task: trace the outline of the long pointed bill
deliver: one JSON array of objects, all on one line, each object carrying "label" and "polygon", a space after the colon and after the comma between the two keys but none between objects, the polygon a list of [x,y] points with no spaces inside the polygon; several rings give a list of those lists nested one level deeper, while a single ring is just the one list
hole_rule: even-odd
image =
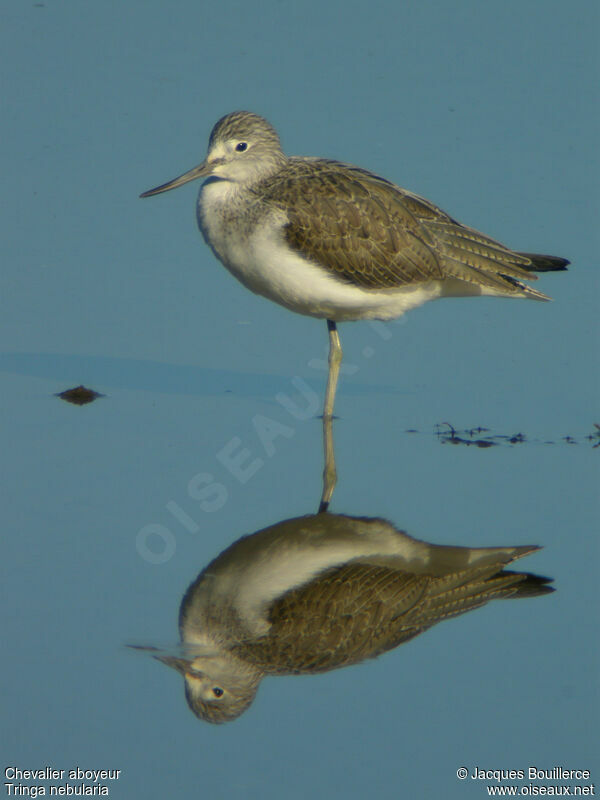
[{"label": "long pointed bill", "polygon": [[186,183],[201,177],[206,177],[212,174],[214,165],[204,161],[199,165],[171,181],[145,192],[139,196],[143,198],[151,196],[174,189]]},{"label": "long pointed bill", "polygon": [[179,673],[187,678],[203,678],[205,674],[201,669],[195,667],[194,662],[187,659],[170,656],[163,656],[155,655],[154,658],[164,664],[174,669]]},{"label": "long pointed bill", "polygon": [[155,655],[154,658],[155,658],[164,664],[175,669],[175,670],[181,674],[184,674],[189,671],[191,666],[190,662],[184,659],[171,656],[161,656]]}]

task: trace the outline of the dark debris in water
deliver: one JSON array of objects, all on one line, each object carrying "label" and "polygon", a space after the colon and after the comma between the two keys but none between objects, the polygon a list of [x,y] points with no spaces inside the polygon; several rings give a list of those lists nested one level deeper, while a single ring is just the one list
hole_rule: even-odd
[{"label": "dark debris in water", "polygon": [[450,443],[456,445],[475,446],[481,448],[487,448],[496,446],[500,443],[494,439],[496,437],[488,435],[491,429],[480,427],[473,428],[462,431],[458,431],[448,422],[444,422],[436,425],[436,433],[442,444]]},{"label": "dark debris in water", "polygon": [[77,386],[54,395],[69,403],[81,406],[92,402],[103,395],[82,385]]},{"label": "dark debris in water", "polygon": [[[594,423],[594,429],[590,434],[580,436],[566,435],[548,440],[531,439],[523,432],[508,434],[494,433],[491,429],[479,426],[461,430],[457,429],[449,422],[435,424],[435,435],[442,444],[450,444],[477,447],[483,449],[504,445],[514,446],[520,444],[567,444],[571,445],[586,444],[591,444],[593,448],[600,448],[600,424]],[[417,429],[412,428],[405,431],[407,433],[419,433]]]}]

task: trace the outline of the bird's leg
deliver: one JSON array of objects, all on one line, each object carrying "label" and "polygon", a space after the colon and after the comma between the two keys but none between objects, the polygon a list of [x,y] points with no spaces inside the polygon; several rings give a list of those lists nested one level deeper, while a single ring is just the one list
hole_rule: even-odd
[{"label": "bird's leg", "polygon": [[342,350],[340,340],[335,321],[331,320],[327,320],[329,336],[329,357],[328,362],[329,368],[324,407],[323,418],[332,417],[339,373],[342,359]]},{"label": "bird's leg", "polygon": [[323,415],[323,437],[324,455],[323,488],[319,509],[319,513],[327,511],[337,480],[333,439],[333,413],[335,397],[342,356],[342,350],[340,340],[335,321],[327,320],[330,347],[329,352],[329,368]]},{"label": "bird's leg", "polygon": [[337,482],[337,477],[333,437],[333,429],[332,416],[323,415],[323,435],[324,457],[323,484],[322,496],[319,507],[319,514],[327,511],[334,490]]}]

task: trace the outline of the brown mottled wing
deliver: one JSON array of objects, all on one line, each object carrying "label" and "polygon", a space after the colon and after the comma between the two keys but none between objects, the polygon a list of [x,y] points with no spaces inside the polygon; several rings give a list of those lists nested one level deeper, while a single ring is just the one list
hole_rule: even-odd
[{"label": "brown mottled wing", "polygon": [[529,271],[535,267],[528,255],[516,253],[483,234],[461,225],[431,203],[365,170],[333,161],[302,159],[292,159],[284,172],[261,184],[260,194],[271,204],[286,211],[289,221],[285,228],[285,235],[290,246],[317,263],[327,268],[340,279],[372,289],[394,288],[407,284],[452,277],[510,292],[520,290],[516,278],[536,279]]},{"label": "brown mottled wing", "polygon": [[268,672],[296,673],[319,672],[354,663],[381,653],[420,633],[422,628],[410,624],[402,625],[401,618],[421,602],[429,579],[380,567],[363,564],[350,564],[327,571],[306,585],[290,591],[272,605],[269,615],[271,628],[268,634],[252,644],[251,651],[243,657],[258,663]]},{"label": "brown mottled wing", "polygon": [[271,628],[268,634],[240,648],[240,655],[270,673],[305,673],[320,672],[356,663],[389,650],[417,635],[438,622],[482,605],[493,598],[517,593],[519,584],[528,579],[527,574],[501,571],[501,566],[495,565],[466,570],[441,578],[411,574],[386,567],[354,562],[326,571],[308,583],[287,593],[272,605],[269,615]]},{"label": "brown mottled wing", "polygon": [[[434,242],[407,205],[389,201],[384,192],[397,192],[396,188],[359,169],[327,161],[293,160],[282,175],[269,180],[261,188],[261,194],[286,211],[289,221],[284,231],[289,245],[317,263],[330,269],[338,278],[372,289],[390,288],[443,276],[434,248]],[[284,205],[279,201],[283,195],[287,199]],[[320,170],[313,170],[317,162]]]}]

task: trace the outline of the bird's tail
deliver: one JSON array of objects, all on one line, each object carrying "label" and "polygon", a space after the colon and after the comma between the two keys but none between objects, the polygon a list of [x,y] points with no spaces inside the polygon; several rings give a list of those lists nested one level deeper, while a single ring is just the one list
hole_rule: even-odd
[{"label": "bird's tail", "polygon": [[519,580],[512,586],[512,591],[506,593],[504,597],[516,598],[523,597],[532,597],[550,593],[556,590],[552,586],[548,585],[554,579],[530,573],[515,573],[505,570],[496,577],[504,577],[512,575]]},{"label": "bird's tail", "polygon": [[[548,585],[553,579],[529,573],[505,570],[502,563],[497,563],[472,567],[451,575],[436,579],[430,590],[430,598],[427,613],[436,617],[437,621],[455,616],[486,604],[493,599],[531,597],[550,593],[555,590]],[[539,548],[531,546],[515,548],[511,560],[515,560]]]},{"label": "bird's tail", "polygon": [[564,271],[570,263],[567,259],[549,255],[520,252],[517,254],[528,259],[533,263],[530,265],[522,267],[531,272]]}]

